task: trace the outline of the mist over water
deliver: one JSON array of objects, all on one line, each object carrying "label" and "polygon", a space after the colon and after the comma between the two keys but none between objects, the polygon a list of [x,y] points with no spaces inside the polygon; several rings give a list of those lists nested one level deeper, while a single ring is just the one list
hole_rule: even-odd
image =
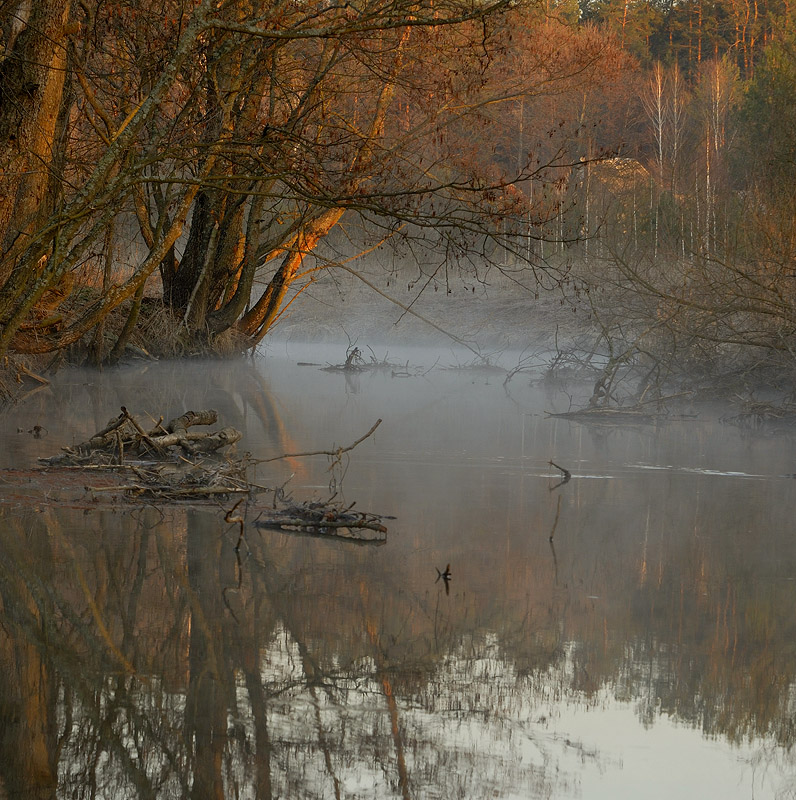
[{"label": "mist over water", "polygon": [[[221,422],[244,432],[239,448],[261,458],[347,446],[382,418],[380,428],[331,473],[327,457],[291,458],[260,465],[252,479],[265,486],[285,485],[297,499],[339,497],[361,509],[393,516],[385,546],[360,546],[256,529],[249,514],[245,547],[236,555],[237,529],[224,522],[224,508],[109,507],[52,487],[32,500],[0,474],[0,591],[2,595],[0,710],[6,732],[0,744],[0,776],[14,796],[89,796],[90,784],[104,797],[278,797],[555,798],[788,797],[796,791],[796,767],[792,757],[796,661],[796,543],[793,536],[796,488],[792,435],[755,436],[719,422],[719,412],[697,408],[698,417],[639,425],[592,426],[550,416],[590,387],[555,388],[519,375],[505,389],[499,372],[442,368],[468,363],[460,353],[391,346],[389,359],[412,366],[413,377],[394,377],[390,370],[348,375],[296,363],[342,363],[346,349],[274,342],[256,362],[144,365],[106,372],[63,371],[52,386],[0,417],[0,467],[23,469],[102,428],[123,404],[142,419],[216,407]],[[38,423],[47,429],[40,440],[25,432]],[[573,474],[563,485],[552,460]],[[437,576],[450,564],[449,592]]]}]

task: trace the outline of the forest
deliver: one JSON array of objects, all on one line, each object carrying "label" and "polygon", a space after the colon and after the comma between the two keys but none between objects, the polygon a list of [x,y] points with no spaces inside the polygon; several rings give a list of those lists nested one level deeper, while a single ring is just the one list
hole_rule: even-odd
[{"label": "forest", "polygon": [[[796,656],[793,426],[796,410],[796,11],[779,0],[0,0],[0,683],[0,796],[21,798],[430,797],[717,796],[796,796]],[[506,291],[530,340],[510,370],[485,360],[443,369],[364,356],[371,342],[351,342],[344,364],[318,363],[337,343],[304,339],[284,357],[247,361],[333,279],[345,280],[408,316],[420,293],[457,309],[462,294],[476,305]],[[532,338],[547,313],[557,341],[540,370]],[[220,420],[226,427],[209,435],[192,430]],[[210,457],[239,440],[241,454]],[[350,313],[337,288],[327,299]]]},{"label": "forest", "polygon": [[18,375],[64,362],[113,364],[135,347],[156,355],[239,354],[256,346],[320,272],[356,268],[357,259],[390,247],[420,266],[442,256],[446,281],[505,275],[532,301],[542,286],[585,311],[605,364],[604,399],[622,370],[632,369],[660,388],[668,381],[789,386],[796,336],[793,281],[796,63],[794,15],[787,2],[649,2],[517,0],[300,0],[265,5],[247,0],[4,0],[0,5],[0,348],[7,372]]}]

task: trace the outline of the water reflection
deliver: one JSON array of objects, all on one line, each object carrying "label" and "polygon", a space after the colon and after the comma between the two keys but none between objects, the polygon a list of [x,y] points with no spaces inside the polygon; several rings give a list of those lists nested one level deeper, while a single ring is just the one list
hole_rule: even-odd
[{"label": "water reflection", "polygon": [[[263,367],[206,365],[198,374],[153,368],[99,377],[74,372],[55,395],[41,394],[3,419],[6,464],[29,465],[44,446],[15,432],[39,419],[63,419],[46,444],[83,439],[132,398],[144,396],[153,415],[214,405],[224,421],[244,429],[246,446],[259,458],[353,441],[379,416],[386,420],[376,436],[355,451],[344,480],[345,493],[361,507],[398,515],[386,547],[370,549],[246,528],[246,546],[236,551],[238,528],[224,522],[224,509],[101,508],[77,501],[66,507],[55,490],[33,503],[6,489],[0,509],[0,729],[0,777],[8,797],[552,797],[687,796],[764,797],[792,793],[796,660],[793,512],[796,505],[787,442],[751,439],[710,421],[597,431],[541,414],[561,399],[528,387],[509,400],[493,382],[458,373],[441,373],[411,382],[362,375],[357,395],[347,392],[343,378],[270,360]],[[258,479],[280,483],[290,475],[297,496],[324,492],[329,479],[325,459],[270,465]],[[572,480],[562,486],[550,459],[572,471]],[[451,563],[449,594],[436,573]]]}]

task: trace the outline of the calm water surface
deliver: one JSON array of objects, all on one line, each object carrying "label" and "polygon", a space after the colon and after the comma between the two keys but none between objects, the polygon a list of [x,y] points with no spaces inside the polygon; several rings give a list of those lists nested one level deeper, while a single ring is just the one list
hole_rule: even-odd
[{"label": "calm water surface", "polygon": [[[340,471],[322,457],[286,459],[257,467],[258,483],[284,485],[299,499],[329,497],[330,485],[358,508],[395,516],[385,546],[361,546],[246,528],[246,546],[236,555],[237,529],[224,522],[224,509],[110,507],[65,494],[56,483],[26,497],[0,472],[0,796],[85,798],[796,798],[796,537],[796,457],[792,435],[754,436],[722,423],[708,410],[697,408],[698,418],[624,427],[590,427],[544,414],[569,407],[568,395],[517,376],[505,392],[500,375],[437,368],[421,377],[397,378],[386,372],[349,377],[295,365],[297,361],[341,361],[345,355],[276,345],[258,363],[144,366],[103,373],[63,372],[55,384],[0,417],[0,467],[25,468],[102,428],[123,404],[143,418],[209,407],[244,433],[242,448],[260,458],[348,445],[383,418],[375,435],[358,446]],[[396,352],[393,357],[431,366],[436,354]],[[564,486],[550,459],[573,472]],[[436,574],[450,563],[449,594]],[[47,430],[40,440],[25,432],[38,423]]]}]

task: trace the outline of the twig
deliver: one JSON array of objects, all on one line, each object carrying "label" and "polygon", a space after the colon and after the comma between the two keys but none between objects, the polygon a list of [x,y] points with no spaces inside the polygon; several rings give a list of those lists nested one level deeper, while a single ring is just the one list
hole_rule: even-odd
[{"label": "twig", "polygon": [[344,453],[351,451],[362,442],[372,435],[382,421],[380,417],[367,433],[358,439],[352,444],[347,447],[334,450],[323,450],[298,453],[288,453],[278,456],[266,459],[258,460],[258,463],[267,463],[278,460],[289,458],[307,457],[319,455],[326,455],[332,457],[338,457]]},{"label": "twig", "polygon": [[21,373],[26,375],[36,381],[43,386],[50,385],[50,381],[47,379],[35,373],[30,370],[23,364],[18,364],[17,367]]},{"label": "twig", "polygon": [[234,515],[235,512],[242,502],[243,503],[245,498],[241,498],[234,506],[225,513],[224,521],[231,524],[238,523],[239,525],[239,537],[234,550],[238,553],[241,542],[244,538],[244,518],[238,515]]},{"label": "twig", "polygon": [[276,509],[277,505],[277,501],[285,501],[285,488],[295,475],[293,472],[282,485],[274,489],[272,508]]},{"label": "twig", "polygon": [[558,565],[556,553],[552,537],[552,534],[549,539],[549,543],[552,555],[553,560],[554,572],[554,585],[558,587]]},{"label": "twig", "polygon": [[395,305],[404,310],[405,313],[409,313],[457,343],[471,351],[478,357],[482,357],[480,353],[473,347],[465,341],[452,333],[446,330],[412,309],[393,297],[384,292],[368,280],[361,274],[355,270],[340,263],[338,266],[360,280],[368,286],[374,291]]},{"label": "twig", "polygon": [[167,451],[163,447],[152,439],[143,429],[140,425],[124,406],[122,406],[122,411],[126,418],[135,428],[146,443],[158,452],[164,453]]},{"label": "twig", "polygon": [[100,439],[109,433],[115,430],[125,422],[126,416],[126,408],[121,413],[104,428],[100,431],[94,434],[89,441],[89,442]]},{"label": "twig", "polygon": [[[146,462],[142,464],[131,464],[129,462],[121,465],[112,463],[102,464],[94,464],[90,463],[73,465],[57,465],[58,470],[68,471],[72,470],[77,471],[83,471],[102,470],[115,471],[121,469],[134,471],[138,471],[143,466],[151,466],[152,462]],[[51,459],[39,456],[38,461],[48,463]],[[46,466],[36,468],[45,472],[49,470]]]},{"label": "twig", "polygon": [[160,415],[152,431],[151,435],[155,435],[156,433],[163,434],[167,434],[168,432],[162,425],[164,417]]}]

